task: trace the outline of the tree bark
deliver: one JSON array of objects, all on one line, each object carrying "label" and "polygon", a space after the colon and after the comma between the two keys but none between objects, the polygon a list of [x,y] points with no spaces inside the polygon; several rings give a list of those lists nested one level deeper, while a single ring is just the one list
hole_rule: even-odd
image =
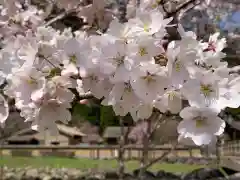
[{"label": "tree bark", "polygon": [[144,132],[143,143],[143,148],[141,162],[139,174],[139,178],[140,180],[144,180],[144,174],[146,170],[145,168],[144,170],[144,167],[147,163],[148,162],[149,148],[149,143],[150,139],[149,138],[152,130],[151,129],[152,124],[151,123],[151,118],[145,121],[147,121],[147,128],[145,134]]},{"label": "tree bark", "polygon": [[124,126],[123,119],[124,118],[120,117],[120,124],[121,134],[119,144],[118,155],[119,171],[119,180],[123,180],[124,178],[124,173],[125,169],[124,162],[124,147],[125,141]]},{"label": "tree bark", "polygon": [[217,137],[216,148],[216,152],[217,162],[216,162],[219,167],[221,163],[222,149],[222,138],[221,137]]}]

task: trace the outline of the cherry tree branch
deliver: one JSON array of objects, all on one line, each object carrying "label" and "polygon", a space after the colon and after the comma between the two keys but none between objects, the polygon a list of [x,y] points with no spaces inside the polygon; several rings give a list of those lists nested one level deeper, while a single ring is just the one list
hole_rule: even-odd
[{"label": "cherry tree branch", "polygon": [[46,18],[52,13],[54,6],[54,2],[51,0],[47,0],[48,5],[47,6],[44,12],[44,18]]},{"label": "cherry tree branch", "polygon": [[94,96],[91,92],[87,92],[84,94],[79,94],[79,95],[78,99],[81,100],[86,99],[90,99],[94,98]]},{"label": "cherry tree branch", "polygon": [[168,151],[164,152],[161,156],[155,159],[154,159],[147,164],[143,167],[141,167],[145,170],[146,170],[156,163],[162,160],[168,155],[173,152],[178,144],[176,142],[173,146],[172,144],[172,148]]},{"label": "cherry tree branch", "polygon": [[65,11],[61,13],[55,17],[46,22],[43,26],[49,26],[59,20],[62,19],[70,14],[75,12],[77,10],[75,9],[71,9],[66,11]]},{"label": "cherry tree branch", "polygon": [[72,9],[67,10],[61,13],[55,17],[51,19],[44,24],[42,25],[44,26],[48,26],[56,22],[56,21],[60,20],[69,15],[73,13],[77,13],[79,11],[79,7],[83,4],[81,3],[80,2],[77,6]]},{"label": "cherry tree branch", "polygon": [[[155,122],[151,131],[148,138],[150,138],[151,139],[155,132],[158,128],[160,126],[166,122],[166,116],[167,118],[166,114],[163,114],[159,112],[157,115],[156,113],[156,117],[157,121]],[[159,117],[160,116],[162,117]]]},{"label": "cherry tree branch", "polygon": [[127,9],[126,8],[127,4],[126,0],[118,0],[118,7],[119,21],[122,22],[126,22],[127,20],[126,19]]},{"label": "cherry tree branch", "polygon": [[167,15],[169,13],[165,7],[166,0],[161,0],[159,3],[159,5],[161,5],[163,9],[163,10]]},{"label": "cherry tree branch", "polygon": [[[191,4],[196,4],[198,0],[190,0],[186,2],[181,5],[175,10],[171,12],[166,12],[166,14],[165,18],[174,17],[175,16],[182,10],[189,7]],[[164,8],[164,5],[163,6]]]},{"label": "cherry tree branch", "polygon": [[85,99],[92,99],[96,97],[92,94],[93,93],[89,91],[81,94],[78,94],[80,93],[76,90],[78,89],[72,88],[70,89],[75,96],[75,98],[73,102],[78,102]]}]

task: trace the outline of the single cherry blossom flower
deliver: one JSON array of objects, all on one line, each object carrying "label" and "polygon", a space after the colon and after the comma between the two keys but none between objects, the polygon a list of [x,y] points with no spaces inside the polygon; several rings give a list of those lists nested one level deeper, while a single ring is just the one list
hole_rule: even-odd
[{"label": "single cherry blossom flower", "polygon": [[183,119],[179,124],[177,129],[179,134],[183,137],[192,139],[195,144],[199,146],[203,145],[207,145],[216,140],[216,136],[220,136],[224,131],[225,125],[225,121],[218,117],[216,112],[212,111],[208,108],[207,108],[185,107],[180,113],[180,115]]}]

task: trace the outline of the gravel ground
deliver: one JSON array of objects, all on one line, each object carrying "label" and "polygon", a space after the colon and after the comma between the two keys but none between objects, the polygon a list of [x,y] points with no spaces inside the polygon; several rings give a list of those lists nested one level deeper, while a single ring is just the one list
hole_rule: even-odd
[{"label": "gravel ground", "polygon": [[[35,168],[26,167],[24,168],[11,168],[3,167],[1,173],[2,176],[0,176],[1,180],[117,180],[118,176],[116,172],[84,172],[78,169],[56,168],[47,168],[49,167],[35,169]],[[202,169],[195,170],[187,174],[181,174],[177,173],[175,174],[163,171],[159,171],[155,173],[148,171],[144,174],[144,179],[151,180],[224,180],[223,174],[219,170],[211,168],[200,168]],[[229,180],[240,180],[240,174],[236,174],[236,172],[226,168],[224,168],[225,172],[230,175]],[[140,170],[136,170],[129,174],[125,174],[125,180],[138,180],[137,176],[139,171]]]}]

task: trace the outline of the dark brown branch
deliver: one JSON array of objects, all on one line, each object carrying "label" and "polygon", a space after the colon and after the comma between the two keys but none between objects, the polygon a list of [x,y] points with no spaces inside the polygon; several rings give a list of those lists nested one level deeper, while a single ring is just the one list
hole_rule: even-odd
[{"label": "dark brown branch", "polygon": [[50,0],[47,0],[48,5],[47,6],[44,13],[44,19],[45,19],[52,13],[54,6],[54,2]]},{"label": "dark brown branch", "polygon": [[173,17],[177,15],[180,11],[186,8],[190,5],[193,4],[197,4],[195,3],[199,0],[190,0],[184,3],[174,11],[170,12],[166,12],[166,14],[165,18]]},{"label": "dark brown branch", "polygon": [[[147,122],[147,129],[145,134],[144,132],[143,141],[143,148],[141,160],[141,165],[139,173],[139,178],[140,180],[144,180],[144,176],[146,169],[144,168],[148,162],[149,146],[150,143],[153,135],[157,128],[159,124],[164,118],[163,115],[160,119],[159,117],[161,113],[157,110],[154,110],[150,118],[146,120]],[[152,121],[156,120],[154,121],[156,121],[154,125],[152,125]]]},{"label": "dark brown branch", "polygon": [[84,94],[79,94],[79,95],[78,99],[81,100],[86,99],[90,99],[94,98],[94,95],[90,92],[88,92]]},{"label": "dark brown branch", "polygon": [[127,21],[126,17],[127,11],[127,10],[126,8],[127,4],[125,0],[119,0],[118,3],[118,9],[119,21],[123,23]]},{"label": "dark brown branch", "polygon": [[44,24],[42,25],[45,26],[49,26],[56,22],[56,21],[60,20],[69,15],[73,13],[77,13],[79,10],[79,8],[81,4],[82,3],[78,4],[75,8],[67,10],[59,14],[55,17],[51,19]]},{"label": "dark brown branch", "polygon": [[166,14],[170,14],[169,13],[165,7],[166,0],[163,0],[159,2],[159,5],[161,5],[163,9],[163,10]]}]

